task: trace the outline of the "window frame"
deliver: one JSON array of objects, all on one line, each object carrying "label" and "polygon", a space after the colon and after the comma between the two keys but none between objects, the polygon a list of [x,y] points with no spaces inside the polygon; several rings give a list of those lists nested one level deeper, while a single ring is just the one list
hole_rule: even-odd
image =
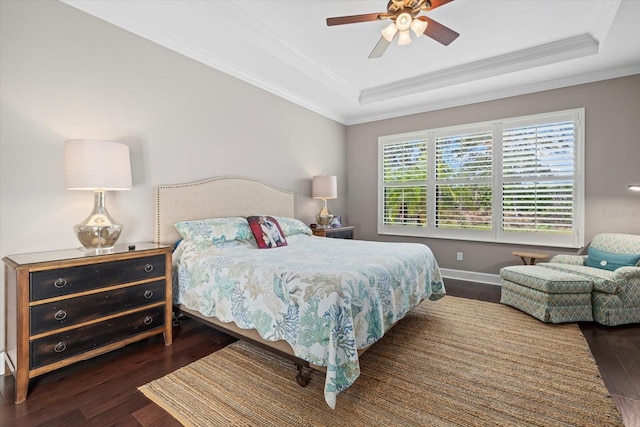
[{"label": "window frame", "polygon": [[[584,246],[584,189],[585,185],[584,168],[585,135],[584,128],[585,108],[572,109],[468,124],[451,126],[378,137],[378,211],[377,228],[378,234],[387,235],[478,241],[527,245],[578,248]],[[573,183],[573,232],[564,234],[527,231],[507,231],[502,229],[503,211],[503,184],[511,180],[503,178],[502,162],[503,158],[503,130],[536,125],[543,125],[562,121],[574,121],[573,160],[573,176],[569,178]],[[492,199],[491,230],[476,230],[460,228],[436,227],[436,138],[470,134],[490,130],[493,136],[492,143],[492,175],[490,179],[492,191]],[[426,222],[424,226],[384,225],[384,190],[387,185],[384,181],[384,164],[383,153],[385,145],[418,140],[427,140],[427,197]]]}]

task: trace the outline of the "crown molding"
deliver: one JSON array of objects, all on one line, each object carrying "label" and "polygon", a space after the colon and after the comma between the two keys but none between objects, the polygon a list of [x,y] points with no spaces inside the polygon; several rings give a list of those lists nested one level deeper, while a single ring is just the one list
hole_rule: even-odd
[{"label": "crown molding", "polygon": [[472,95],[432,102],[422,102],[416,105],[396,110],[392,113],[372,114],[366,114],[355,116],[351,116],[341,123],[348,126],[401,117],[409,115],[425,113],[439,110],[501,99],[534,93],[606,80],[640,74],[640,65],[632,65],[613,69],[571,76],[564,78],[545,81],[527,85],[518,85],[499,90],[479,93]]},{"label": "crown molding", "polygon": [[594,30],[591,32],[594,37],[602,43],[608,35],[609,31],[612,27],[619,8],[623,0],[610,0],[610,1],[599,3],[599,7],[597,12],[595,15],[597,16],[596,20],[591,27]]},{"label": "crown molding", "polygon": [[466,64],[366,89],[361,92],[359,101],[362,105],[441,88],[453,85],[546,65],[580,57],[596,54],[600,44],[589,34],[580,35],[495,57]]}]

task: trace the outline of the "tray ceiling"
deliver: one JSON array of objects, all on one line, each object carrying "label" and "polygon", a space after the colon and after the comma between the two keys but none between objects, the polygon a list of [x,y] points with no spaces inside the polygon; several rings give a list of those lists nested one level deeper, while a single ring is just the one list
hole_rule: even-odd
[{"label": "tray ceiling", "polygon": [[389,21],[376,21],[328,27],[325,20],[329,17],[386,11],[386,1],[307,0],[303,1],[256,0],[252,1],[137,1],[87,1],[69,0],[65,3],[205,64],[227,73],[344,124],[355,124],[505,97],[640,73],[640,0],[510,0],[456,0],[427,13],[429,17],[460,33],[460,37],[446,47],[424,36],[405,46],[391,45],[381,59],[367,58]]}]

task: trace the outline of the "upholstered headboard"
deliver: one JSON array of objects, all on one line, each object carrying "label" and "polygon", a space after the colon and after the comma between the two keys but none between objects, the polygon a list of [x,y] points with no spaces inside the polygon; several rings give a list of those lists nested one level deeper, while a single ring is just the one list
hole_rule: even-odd
[{"label": "upholstered headboard", "polygon": [[240,177],[226,176],[188,183],[156,186],[154,193],[154,243],[173,244],[181,238],[173,225],[179,221],[218,217],[243,216],[261,214],[294,217],[295,193],[279,189],[256,179]]}]

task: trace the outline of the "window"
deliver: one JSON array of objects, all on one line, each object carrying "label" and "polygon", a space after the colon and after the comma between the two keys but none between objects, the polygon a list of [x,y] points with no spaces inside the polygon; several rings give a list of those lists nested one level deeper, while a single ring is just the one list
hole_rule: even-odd
[{"label": "window", "polygon": [[571,247],[583,246],[583,151],[584,143],[583,126],[584,108],[566,111],[389,136],[379,137],[379,234],[389,234]]},{"label": "window", "polygon": [[384,146],[382,155],[383,161],[383,168],[382,172],[385,185],[383,191],[383,198],[384,202],[383,223],[390,226],[399,225],[406,227],[422,227],[426,226],[427,166],[427,145],[425,140],[417,140],[397,143],[389,143]]},{"label": "window", "polygon": [[436,163],[435,185],[436,197],[435,228],[490,230],[492,219],[492,167],[492,133],[486,130],[482,130],[474,133],[435,137]]}]

